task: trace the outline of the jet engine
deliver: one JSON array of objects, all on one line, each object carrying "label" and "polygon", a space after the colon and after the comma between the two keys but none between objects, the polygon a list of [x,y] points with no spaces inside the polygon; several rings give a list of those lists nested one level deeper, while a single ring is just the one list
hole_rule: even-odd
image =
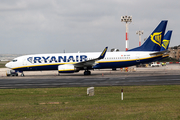
[{"label": "jet engine", "polygon": [[79,69],[74,66],[75,65],[70,64],[66,64],[64,65],[59,65],[58,68],[58,72],[61,73],[70,73],[79,72]]}]

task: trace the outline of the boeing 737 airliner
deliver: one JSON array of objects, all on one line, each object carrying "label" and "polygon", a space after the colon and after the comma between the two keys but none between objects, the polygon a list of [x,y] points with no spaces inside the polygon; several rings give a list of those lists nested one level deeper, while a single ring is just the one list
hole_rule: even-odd
[{"label": "boeing 737 airliner", "polygon": [[152,33],[144,43],[142,46],[123,52],[107,52],[108,47],[105,48],[102,52],[103,53],[98,52],[80,53],[66,53],[46,54],[42,54],[26,55],[18,57],[14,59],[10,62],[6,64],[6,68],[7,67],[18,72],[23,73],[20,75],[24,76],[23,71],[33,71],[52,70],[56,70],[60,73],[70,73],[79,72],[80,70],[84,70],[84,75],[89,75],[91,74],[90,70],[95,69],[115,68],[119,68],[131,66],[140,64],[149,63],[156,60],[161,59],[164,57],[164,52],[165,54],[169,45],[168,39],[169,41],[171,36],[172,31],[169,31],[167,34],[166,41],[163,41],[163,39],[167,23],[166,19],[165,21],[161,21],[161,22]]}]

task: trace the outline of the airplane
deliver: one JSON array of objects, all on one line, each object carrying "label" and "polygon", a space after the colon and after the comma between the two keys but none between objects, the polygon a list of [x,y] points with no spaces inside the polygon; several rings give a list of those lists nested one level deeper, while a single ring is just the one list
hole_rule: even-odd
[{"label": "airplane", "polygon": [[162,58],[164,52],[166,51],[160,51],[162,42],[167,24],[168,20],[163,20],[150,35],[146,41],[145,40],[144,44],[139,47],[123,52],[107,52],[108,47],[105,48],[102,52],[103,53],[97,52],[75,53],[64,53],[44,54],[40,54],[26,55],[18,57],[14,59],[5,65],[8,68],[15,71],[16,72],[20,72],[22,77],[24,75],[23,71],[33,71],[52,70],[56,70],[60,73],[70,73],[79,72],[80,70],[84,70],[84,75],[91,75],[91,71],[89,70],[98,69],[115,68],[119,68],[142,64],[147,63],[149,63],[157,59]]}]

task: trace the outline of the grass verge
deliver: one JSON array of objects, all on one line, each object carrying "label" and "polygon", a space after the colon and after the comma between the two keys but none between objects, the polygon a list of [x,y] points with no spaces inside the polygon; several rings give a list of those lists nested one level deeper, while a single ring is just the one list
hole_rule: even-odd
[{"label": "grass verge", "polygon": [[[0,119],[16,119],[20,120],[25,119],[51,120],[60,119],[64,120],[68,119],[99,119],[97,120],[112,119],[114,120],[119,119],[138,119],[142,120],[147,119],[162,119],[166,120],[171,119],[180,119],[180,85],[168,85],[166,86],[133,86],[101,87],[95,87],[95,96],[90,97],[86,95],[87,87],[58,88],[48,88],[26,89],[0,89]],[[124,101],[121,100],[121,92],[122,87],[124,90]]]}]

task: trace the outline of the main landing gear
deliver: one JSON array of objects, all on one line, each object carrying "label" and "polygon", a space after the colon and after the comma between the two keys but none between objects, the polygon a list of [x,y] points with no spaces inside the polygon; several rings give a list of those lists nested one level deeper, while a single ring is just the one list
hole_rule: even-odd
[{"label": "main landing gear", "polygon": [[25,76],[23,72],[22,71],[21,75],[23,78]]},{"label": "main landing gear", "polygon": [[85,70],[84,73],[84,75],[91,75],[91,71],[87,70]]}]

